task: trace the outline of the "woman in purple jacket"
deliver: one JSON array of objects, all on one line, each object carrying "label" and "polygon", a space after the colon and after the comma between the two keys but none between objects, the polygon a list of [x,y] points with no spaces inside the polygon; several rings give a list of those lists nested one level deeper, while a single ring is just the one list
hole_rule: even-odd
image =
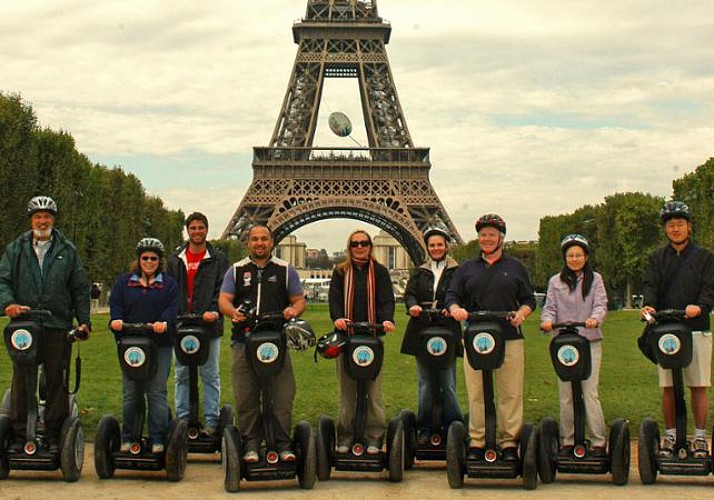
[{"label": "woman in purple jacket", "polygon": [[[550,278],[545,302],[541,315],[541,329],[550,333],[553,323],[572,322],[584,322],[587,327],[579,329],[579,334],[590,341],[592,368],[590,377],[582,382],[582,387],[585,404],[587,425],[590,431],[593,450],[596,454],[606,455],[607,432],[603,412],[599,399],[598,390],[602,348],[601,344],[602,334],[600,327],[606,315],[607,309],[607,296],[602,277],[599,273],[593,271],[588,259],[590,247],[587,239],[580,234],[572,234],[565,237],[560,244],[564,260],[564,266],[561,272]],[[560,407],[560,424],[561,446],[572,449],[574,441],[574,421],[571,383],[559,381]]]}]

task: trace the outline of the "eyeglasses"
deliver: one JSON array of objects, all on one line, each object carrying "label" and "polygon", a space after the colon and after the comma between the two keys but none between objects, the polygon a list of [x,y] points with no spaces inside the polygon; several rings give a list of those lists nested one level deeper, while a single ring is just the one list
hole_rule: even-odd
[{"label": "eyeglasses", "polygon": [[358,241],[350,241],[350,247],[352,248],[363,247],[367,247],[371,246],[371,245],[370,241],[366,240],[362,240]]},{"label": "eyeglasses", "polygon": [[142,256],[141,259],[143,261],[158,261],[159,259],[159,257],[155,256]]}]

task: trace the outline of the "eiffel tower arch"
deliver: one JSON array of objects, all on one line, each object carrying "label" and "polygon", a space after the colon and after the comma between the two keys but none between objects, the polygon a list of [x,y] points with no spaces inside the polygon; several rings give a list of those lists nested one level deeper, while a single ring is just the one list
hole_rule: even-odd
[{"label": "eiffel tower arch", "polygon": [[[293,24],[293,37],[298,50],[279,116],[268,147],[254,147],[253,180],[221,237],[242,237],[253,224],[265,224],[273,231],[276,243],[302,226],[324,219],[345,218],[367,222],[387,231],[403,246],[416,264],[422,262],[426,253],[421,236],[428,227],[441,226],[448,230],[457,243],[464,243],[429,180],[429,148],[414,147],[398,97],[385,49],[391,35],[391,25],[378,16],[376,0],[308,0],[305,18]],[[323,87],[326,78],[357,78],[368,144],[365,148],[321,148],[313,145]]]}]

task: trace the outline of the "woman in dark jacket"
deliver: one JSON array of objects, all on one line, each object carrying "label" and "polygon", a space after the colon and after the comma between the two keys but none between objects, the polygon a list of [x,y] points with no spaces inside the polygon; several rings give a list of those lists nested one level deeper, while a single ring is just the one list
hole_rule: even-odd
[{"label": "woman in dark jacket", "polygon": [[[138,259],[131,264],[130,272],[119,277],[113,285],[110,300],[110,327],[117,338],[121,338],[122,323],[148,323],[153,329],[151,336],[157,347],[157,371],[153,378],[145,382],[145,390],[149,415],[149,436],[152,453],[161,454],[164,450],[164,443],[168,428],[169,410],[167,400],[167,383],[172,356],[172,338],[175,333],[175,320],[177,315],[178,287],[175,280],[162,271],[165,267],[163,243],[154,238],[144,238],[137,243],[136,252]],[[122,415],[123,421],[121,451],[129,451],[134,416],[137,410],[135,406],[135,384],[123,372],[122,377],[122,389],[123,395]]]},{"label": "woman in dark jacket", "polygon": [[[463,420],[456,393],[456,363],[443,370],[436,370],[419,358],[420,347],[419,334],[429,324],[421,317],[424,303],[431,303],[432,307],[443,308],[445,294],[452,276],[459,264],[448,255],[450,236],[446,231],[438,228],[431,228],[424,233],[424,239],[429,257],[427,261],[418,268],[409,280],[404,297],[408,313],[411,317],[405,331],[400,353],[416,356],[418,379],[418,439],[420,446],[426,445],[432,432],[433,392],[432,381],[438,378],[439,388],[441,394],[442,422],[445,430],[454,420]],[[459,339],[457,355],[461,356],[463,351],[460,339],[460,323],[444,316],[440,321],[443,326],[455,332]]]}]

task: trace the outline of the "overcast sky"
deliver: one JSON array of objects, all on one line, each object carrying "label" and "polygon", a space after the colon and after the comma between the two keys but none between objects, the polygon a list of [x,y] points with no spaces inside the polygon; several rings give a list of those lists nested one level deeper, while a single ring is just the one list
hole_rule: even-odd
[{"label": "overcast sky", "polygon": [[[387,53],[414,146],[431,148],[431,181],[465,241],[474,238],[474,218],[485,212],[498,212],[508,221],[508,239],[536,239],[540,217],[571,212],[584,204],[596,204],[615,192],[640,191],[669,197],[672,181],[714,156],[714,26],[711,0],[602,0],[587,2],[568,0],[379,0],[379,14],[393,26]],[[252,146],[267,146],[277,119],[297,49],[292,39],[291,24],[305,14],[307,0],[43,0],[0,0],[0,91],[19,93],[34,109],[42,126],[69,131],[90,160],[137,174],[149,193],[159,195],[170,208],[205,212],[211,221],[211,238],[221,234],[252,180]],[[329,111],[345,111],[355,122],[354,140],[366,143],[360,114],[356,80],[328,80],[325,86],[316,146],[352,146],[353,142],[324,133]],[[311,247],[341,250],[347,233],[362,222],[319,222],[303,227],[297,235]]]}]

